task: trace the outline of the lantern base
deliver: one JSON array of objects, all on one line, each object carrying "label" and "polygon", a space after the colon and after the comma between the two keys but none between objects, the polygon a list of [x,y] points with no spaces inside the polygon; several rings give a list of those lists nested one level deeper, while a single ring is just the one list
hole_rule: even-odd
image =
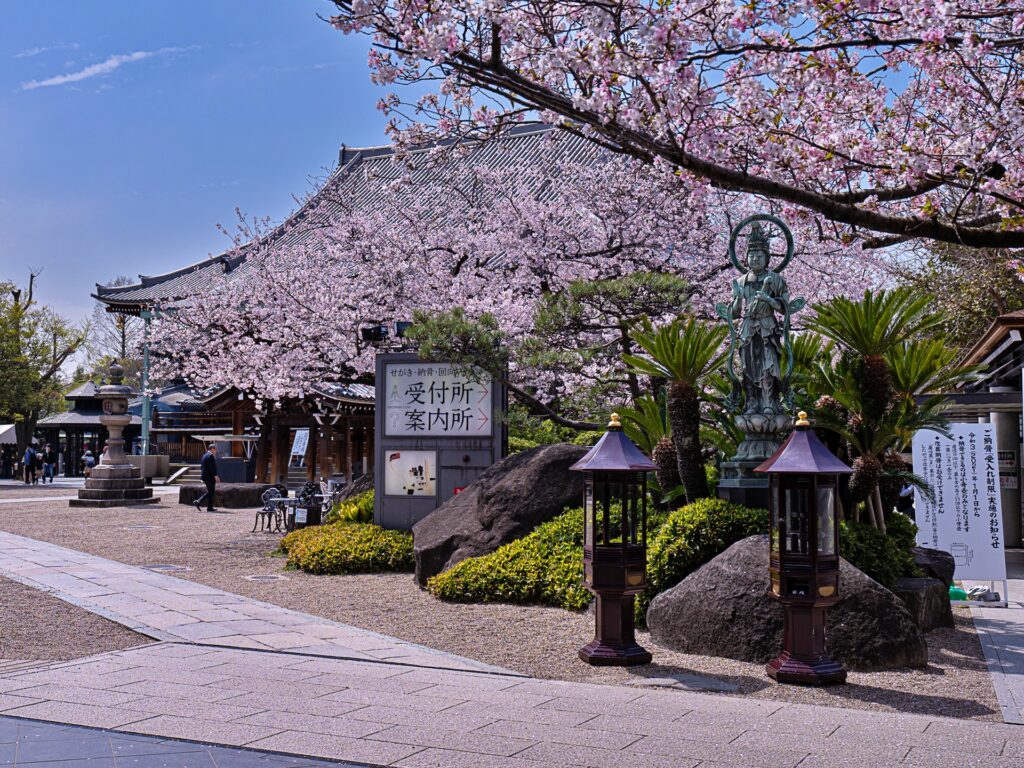
[{"label": "lantern base", "polygon": [[796,659],[787,651],[783,651],[778,657],[767,664],[766,669],[768,676],[780,683],[812,685],[816,686],[846,683],[847,672],[842,665],[826,657],[820,657],[812,659]]},{"label": "lantern base", "polygon": [[647,664],[652,661],[651,653],[635,643],[627,647],[606,645],[595,639],[578,651],[579,658],[585,662],[594,666],[631,666]]}]

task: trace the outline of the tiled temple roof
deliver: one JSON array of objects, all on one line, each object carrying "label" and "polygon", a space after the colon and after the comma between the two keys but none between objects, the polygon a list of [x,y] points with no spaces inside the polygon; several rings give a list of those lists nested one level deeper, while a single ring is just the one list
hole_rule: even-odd
[{"label": "tiled temple roof", "polygon": [[[584,163],[598,162],[604,151],[595,144],[572,134],[561,133],[555,141],[545,140],[552,134],[549,127],[535,124],[517,127],[500,141],[465,142],[465,152],[453,153],[440,172],[436,165],[424,161],[432,148],[410,152],[411,173],[406,163],[396,163],[391,147],[341,148],[338,165],[321,190],[264,239],[263,243],[272,247],[277,243],[291,245],[310,235],[314,228],[302,225],[316,206],[324,204],[327,217],[349,210],[373,210],[387,194],[386,184],[407,173],[412,184],[426,185],[440,173],[450,173],[454,162],[468,169],[481,167],[493,170],[517,168],[527,174],[533,169],[549,168],[565,161]],[[241,276],[246,273],[247,246],[161,275],[140,277],[137,284],[113,287],[96,286],[95,298],[107,304],[112,311],[135,312],[153,304],[171,302],[202,293],[216,275],[226,272]],[[538,197],[544,198],[545,190],[538,189]],[[338,203],[345,200],[345,209]]]}]

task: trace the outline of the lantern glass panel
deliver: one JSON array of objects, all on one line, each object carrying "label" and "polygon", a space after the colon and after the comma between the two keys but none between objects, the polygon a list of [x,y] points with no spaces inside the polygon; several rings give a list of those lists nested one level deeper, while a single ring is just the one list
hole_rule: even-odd
[{"label": "lantern glass panel", "polygon": [[584,523],[585,527],[584,534],[584,540],[585,546],[592,547],[594,542],[594,518],[595,514],[594,491],[594,486],[593,477],[588,474],[585,478],[585,484]]},{"label": "lantern glass panel", "polygon": [[779,551],[780,545],[779,512],[779,489],[777,480],[773,476],[772,502],[769,506],[771,519],[770,526],[770,532],[771,552],[776,555]]},{"label": "lantern glass panel", "polygon": [[835,530],[834,497],[835,489],[831,486],[823,486],[819,485],[816,490],[817,516],[818,552],[822,554],[835,554]]},{"label": "lantern glass panel", "polygon": [[789,487],[784,490],[785,500],[784,516],[785,526],[785,549],[789,554],[808,555],[808,524],[809,488],[805,487]]}]

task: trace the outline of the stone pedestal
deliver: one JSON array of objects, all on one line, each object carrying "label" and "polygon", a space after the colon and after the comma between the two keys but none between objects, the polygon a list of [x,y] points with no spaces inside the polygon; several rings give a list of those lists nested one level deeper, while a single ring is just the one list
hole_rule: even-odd
[{"label": "stone pedestal", "polygon": [[111,383],[100,388],[99,393],[103,400],[103,413],[98,420],[108,429],[109,437],[105,451],[85,482],[85,487],[78,492],[78,498],[69,501],[70,507],[101,507],[130,506],[156,503],[160,500],[154,497],[152,488],[147,487],[139,469],[132,465],[124,451],[123,429],[130,423],[131,417],[128,413],[128,398],[132,393],[132,389],[122,384],[123,368],[115,363],[109,368]]},{"label": "stone pedestal", "polygon": [[752,471],[763,462],[761,460],[745,461],[723,461],[720,466],[720,476],[717,492],[719,498],[751,508],[769,509],[769,481],[767,475]]}]

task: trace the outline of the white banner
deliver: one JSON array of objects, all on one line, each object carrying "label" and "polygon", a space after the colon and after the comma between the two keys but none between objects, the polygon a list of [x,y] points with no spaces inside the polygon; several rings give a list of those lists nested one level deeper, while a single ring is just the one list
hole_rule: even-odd
[{"label": "white banner", "polygon": [[998,582],[1006,578],[999,471],[994,424],[959,423],[950,425],[951,438],[930,430],[920,430],[913,438],[913,471],[931,485],[935,497],[930,501],[920,489],[915,492],[915,508],[919,545],[949,552],[956,562],[955,578]]},{"label": "white banner", "polygon": [[490,436],[492,431],[491,395],[492,381],[490,376],[480,373],[479,380],[448,364],[414,363],[388,363],[385,370],[385,432],[387,436]]}]

